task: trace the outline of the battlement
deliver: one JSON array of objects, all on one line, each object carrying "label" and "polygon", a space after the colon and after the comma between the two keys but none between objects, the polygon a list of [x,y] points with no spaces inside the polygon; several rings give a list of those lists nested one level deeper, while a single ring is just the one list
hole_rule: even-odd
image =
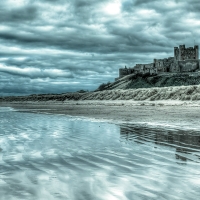
[{"label": "battlement", "polygon": [[198,45],[194,45],[194,47],[190,47],[186,48],[184,44],[183,45],[179,45],[179,47],[174,47],[174,57],[170,57],[162,59],[154,59],[154,62],[149,64],[137,64],[132,68],[121,68],[119,70],[119,78],[121,78],[124,76],[131,74],[145,74],[154,75],[160,73],[166,72],[173,73],[190,72],[194,72],[200,69],[200,63],[199,56]]},{"label": "battlement", "polygon": [[174,57],[175,61],[193,60],[195,60],[199,59],[198,45],[193,46],[195,47],[190,47],[186,48],[185,45],[179,45],[179,49],[178,47],[174,47]]}]

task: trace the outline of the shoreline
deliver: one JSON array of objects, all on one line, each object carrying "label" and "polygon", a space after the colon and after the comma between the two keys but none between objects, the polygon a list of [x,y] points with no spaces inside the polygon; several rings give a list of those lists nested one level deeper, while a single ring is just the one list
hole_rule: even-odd
[{"label": "shoreline", "polygon": [[64,114],[70,116],[83,117],[101,120],[105,121],[111,121],[115,123],[136,123],[163,124],[167,126],[170,125],[189,127],[191,128],[200,129],[200,101],[193,102],[195,101],[186,102],[180,101],[138,101],[140,102],[132,101],[117,101],[72,101],[58,102],[54,101],[26,102],[0,102],[0,107],[11,107],[21,112],[47,113],[52,114]]}]

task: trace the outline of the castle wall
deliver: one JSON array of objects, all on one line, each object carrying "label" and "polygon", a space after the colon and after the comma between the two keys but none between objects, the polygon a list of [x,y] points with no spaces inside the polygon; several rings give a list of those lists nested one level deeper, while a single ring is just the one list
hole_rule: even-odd
[{"label": "castle wall", "polygon": [[137,74],[144,74],[144,70],[143,72],[144,65],[142,64],[136,64],[136,66],[134,68],[134,72]]},{"label": "castle wall", "polygon": [[138,64],[133,68],[123,68],[119,69],[119,78],[133,73],[138,74],[149,74],[151,75],[160,73],[165,72],[170,72],[174,73],[183,72],[193,72],[199,69],[200,69],[200,62],[199,58],[198,45],[196,45],[192,47],[185,48],[185,45],[181,45],[178,47],[174,47],[174,57],[172,57],[161,59],[154,59],[154,62],[149,64]]},{"label": "castle wall", "polygon": [[157,67],[156,69],[154,63],[149,63],[151,64],[145,64],[143,68],[144,74],[145,74],[149,73],[150,75],[155,74],[157,74]]},{"label": "castle wall", "polygon": [[159,73],[166,72],[172,72],[174,69],[174,57],[168,57],[170,58],[160,59],[154,59],[154,63],[156,68],[157,68],[158,73],[161,72]]},{"label": "castle wall", "polygon": [[195,55],[197,60],[199,60],[199,50],[198,45],[195,45],[194,47],[196,51],[195,50],[196,54],[197,55]]},{"label": "castle wall", "polygon": [[170,72],[175,73],[176,73],[180,72],[180,68],[178,64],[178,61],[174,61],[171,65]]},{"label": "castle wall", "polygon": [[199,70],[199,60],[189,60],[185,61],[178,61],[178,65],[180,69],[180,72],[193,72],[197,70],[198,68]]},{"label": "castle wall", "polygon": [[119,78],[121,78],[125,76],[133,73],[134,71],[134,69],[132,68],[128,68],[124,67],[126,68],[120,68],[119,71]]},{"label": "castle wall", "polygon": [[164,70],[164,66],[163,59],[154,59],[154,65],[157,69],[158,73],[161,72],[165,71]]},{"label": "castle wall", "polygon": [[165,72],[172,72],[172,66],[174,63],[174,57],[168,57],[170,58],[166,58],[163,60],[163,64]]},{"label": "castle wall", "polygon": [[154,75],[158,73],[157,70],[158,69],[154,66],[153,68],[150,68],[150,75]]},{"label": "castle wall", "polygon": [[152,63],[148,64],[136,64],[136,65],[134,69],[135,73],[142,74],[151,74],[149,75],[157,74],[157,69],[154,64],[155,63]]},{"label": "castle wall", "polygon": [[174,61],[178,61],[179,59],[179,48],[178,47],[174,47]]}]

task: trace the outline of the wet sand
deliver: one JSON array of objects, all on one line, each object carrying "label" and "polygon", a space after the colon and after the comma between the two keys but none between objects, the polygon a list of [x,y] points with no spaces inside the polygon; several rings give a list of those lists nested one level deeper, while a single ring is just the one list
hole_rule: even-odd
[{"label": "wet sand", "polygon": [[50,113],[59,114],[64,114],[72,116],[76,116],[93,118],[97,119],[106,120],[112,121],[117,123],[128,122],[153,123],[170,125],[171,124],[175,124],[181,126],[189,126],[200,127],[200,107],[199,103],[189,102],[173,101],[163,102],[145,102],[123,101],[73,101],[63,102],[25,102],[21,103],[19,102],[11,103],[5,102],[0,104],[3,107],[8,106],[24,112]]},{"label": "wet sand", "polygon": [[[199,180],[200,156],[200,131],[177,129],[173,127],[154,127],[135,124],[117,124],[88,119],[82,119],[78,117],[69,117],[64,115],[50,114],[43,114],[16,112],[9,108],[0,108],[0,146],[2,149],[0,153],[0,161],[1,165],[0,176],[0,189],[1,199],[17,200],[26,199],[50,200],[55,199],[93,199],[97,200],[110,199],[118,199],[122,200],[133,199],[169,199],[198,199],[200,184]],[[95,109],[94,105],[75,105],[72,107],[73,102],[69,105],[59,105],[53,106],[56,110],[60,112],[65,108],[71,111],[75,110],[75,114],[85,114],[90,112],[85,108],[92,108],[97,117],[102,116],[95,112],[99,111],[104,116],[120,117],[124,115],[127,116],[127,107],[123,105],[113,106],[100,105]],[[135,109],[130,110],[130,117],[132,116],[131,111],[138,108],[144,108],[148,112],[153,106],[140,106],[131,106]],[[49,109],[49,106],[35,106],[31,108]],[[121,111],[122,115],[115,110]],[[140,118],[144,116],[139,113]]]}]

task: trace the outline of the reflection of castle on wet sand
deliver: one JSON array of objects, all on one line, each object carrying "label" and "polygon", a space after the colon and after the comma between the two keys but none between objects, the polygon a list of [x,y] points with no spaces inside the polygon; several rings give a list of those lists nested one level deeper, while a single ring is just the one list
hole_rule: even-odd
[{"label": "reflection of castle on wet sand", "polygon": [[[184,161],[190,160],[194,161],[192,158],[193,156],[193,159],[195,155],[195,162],[197,158],[198,162],[200,162],[200,135],[195,134],[195,132],[182,130],[169,130],[152,128],[139,126],[131,125],[121,125],[120,128],[120,133],[121,139],[129,141],[133,141],[138,143],[142,143],[151,142],[155,144],[155,146],[160,145],[169,146],[176,149],[175,158]],[[191,156],[190,157],[191,154],[195,154]]]}]

